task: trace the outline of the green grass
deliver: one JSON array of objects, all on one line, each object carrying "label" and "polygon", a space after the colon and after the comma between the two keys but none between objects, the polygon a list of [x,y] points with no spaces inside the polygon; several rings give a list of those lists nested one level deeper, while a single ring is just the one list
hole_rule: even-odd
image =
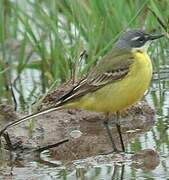
[{"label": "green grass", "polygon": [[[80,62],[77,75],[79,77],[87,72],[91,65],[112,48],[113,45],[123,31],[128,28],[144,28],[148,31],[155,29],[160,32],[165,30],[160,25],[154,15],[147,9],[150,8],[159,17],[166,26],[168,26],[169,8],[169,2],[166,0],[161,1],[157,0],[122,0],[118,1],[114,0],[40,0],[33,1],[27,0],[18,1],[14,2],[9,0],[1,0],[0,3],[0,86],[0,102],[6,97],[11,104],[12,100],[10,93],[10,83],[16,82],[14,88],[19,89],[19,101],[24,103],[33,101],[31,98],[32,95],[37,96],[45,92],[54,84],[56,86],[70,79],[79,58],[80,53],[86,48],[88,57]],[[21,89],[24,85],[21,80],[22,75],[26,69],[40,71],[40,82],[35,81],[30,93],[25,97]],[[151,48],[151,53],[155,55],[154,59],[158,59],[158,63],[155,61],[155,67],[157,72],[161,64],[165,64],[162,51],[167,47],[167,41],[161,40],[158,46],[158,58],[156,53],[154,53],[157,46]],[[38,92],[34,93],[38,83],[40,87]],[[12,40],[16,41],[19,45],[13,45]]]}]

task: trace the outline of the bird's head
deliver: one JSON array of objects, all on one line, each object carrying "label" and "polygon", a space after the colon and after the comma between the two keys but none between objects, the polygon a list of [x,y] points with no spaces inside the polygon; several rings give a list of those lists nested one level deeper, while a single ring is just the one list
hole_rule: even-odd
[{"label": "bird's head", "polygon": [[121,37],[117,42],[115,45],[116,48],[120,48],[124,49],[133,50],[146,51],[151,41],[156,40],[154,39],[158,39],[164,36],[163,34],[158,34],[158,35],[146,33],[146,32],[142,30],[132,29],[134,30],[130,30],[124,33]]}]

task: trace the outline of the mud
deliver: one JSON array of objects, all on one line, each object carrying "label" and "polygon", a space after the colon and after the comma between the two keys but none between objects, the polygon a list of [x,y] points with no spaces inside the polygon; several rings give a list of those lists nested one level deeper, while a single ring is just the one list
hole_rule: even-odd
[{"label": "mud", "polygon": [[[100,154],[108,152],[112,150],[111,142],[110,142],[103,124],[103,122],[106,118],[105,114],[92,112],[81,110],[62,110],[41,116],[31,121],[19,125],[15,127],[8,130],[9,135],[12,143],[15,147],[15,151],[18,152],[23,151],[28,149],[33,150],[39,147],[45,146],[51,144],[56,143],[65,139],[69,139],[70,141],[51,150],[50,154],[58,160],[72,160],[79,159]],[[155,121],[155,115],[153,110],[144,102],[141,102],[131,107],[121,114],[121,126],[123,134],[123,139],[126,144],[141,134],[149,130],[153,125]],[[112,131],[112,135],[119,150],[121,149],[118,134],[115,125],[115,121],[116,117],[114,113],[111,120],[109,120],[109,125]],[[1,117],[1,123],[5,124],[10,121],[5,121],[4,116],[3,121]],[[72,134],[77,134],[78,138],[71,137],[75,135]],[[15,119],[17,115],[13,112]]]}]

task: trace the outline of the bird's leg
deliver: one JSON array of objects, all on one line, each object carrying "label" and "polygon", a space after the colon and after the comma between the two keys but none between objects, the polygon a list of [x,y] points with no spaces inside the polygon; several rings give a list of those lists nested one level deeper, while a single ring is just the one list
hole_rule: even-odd
[{"label": "bird's leg", "polygon": [[108,117],[106,118],[108,119],[104,120],[104,125],[108,134],[110,140],[112,144],[113,151],[116,152],[119,150],[117,149],[112,136],[111,131],[110,131],[108,122],[109,120],[109,114],[105,115]]},{"label": "bird's leg", "polygon": [[118,112],[116,112],[116,119],[117,117],[116,122],[116,127],[120,138],[121,148],[122,146],[122,151],[125,152],[125,149],[122,136],[120,122],[120,113]]}]

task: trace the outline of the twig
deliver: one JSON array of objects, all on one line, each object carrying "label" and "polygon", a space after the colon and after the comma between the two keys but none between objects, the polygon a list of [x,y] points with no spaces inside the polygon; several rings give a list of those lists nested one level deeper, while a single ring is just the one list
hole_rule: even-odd
[{"label": "twig", "polygon": [[69,139],[64,139],[66,140],[63,140],[57,143],[49,145],[42,147],[39,148],[33,151],[36,152],[41,153],[42,151],[50,149],[58,146],[69,141]]},{"label": "twig", "polygon": [[87,52],[88,51],[84,50],[80,53],[79,59],[76,61],[75,62],[72,72],[72,78],[71,78],[73,82],[73,84],[75,84],[77,80],[77,72],[79,64],[82,60],[82,59],[87,57]]},{"label": "twig", "polygon": [[13,148],[9,135],[8,132],[4,132],[6,133],[3,133],[3,136],[6,142],[10,152],[14,149]]},{"label": "twig", "polygon": [[12,150],[14,149],[11,142],[8,132],[7,132],[3,134],[3,136],[7,144],[9,150],[10,156],[10,164],[11,168],[10,173],[11,177],[13,174],[13,164],[14,166],[13,161],[13,157]]},{"label": "twig", "polygon": [[14,104],[14,110],[16,111],[18,106],[17,105],[17,101],[13,90],[13,86],[11,82],[9,82],[10,84],[10,89],[13,100]]}]

